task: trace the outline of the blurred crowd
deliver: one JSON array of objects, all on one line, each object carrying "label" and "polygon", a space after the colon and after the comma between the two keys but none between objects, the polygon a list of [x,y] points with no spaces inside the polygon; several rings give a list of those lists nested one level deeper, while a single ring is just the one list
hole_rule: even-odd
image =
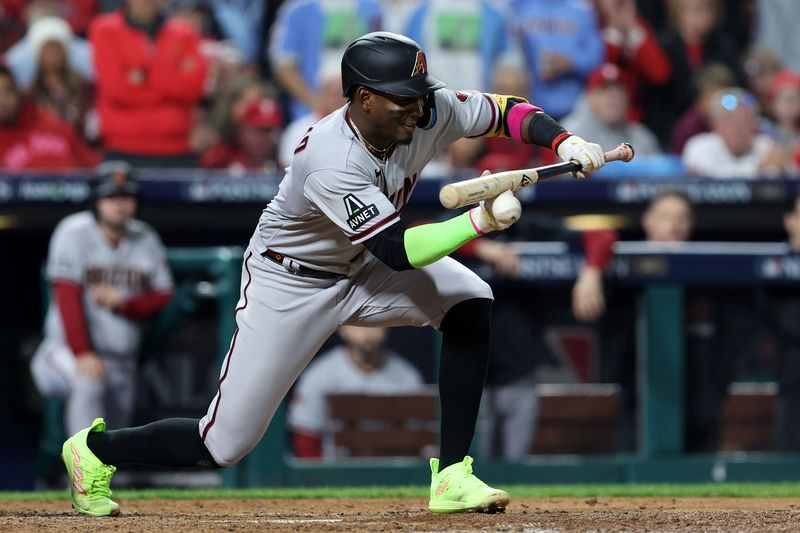
[{"label": "blurred crowd", "polygon": [[[691,176],[721,178],[797,177],[800,171],[800,11],[792,0],[0,0],[0,171],[88,169],[110,161],[128,177],[137,168],[207,168],[237,176],[280,173],[290,162],[296,147],[312,124],[344,104],[339,64],[346,45],[367,31],[386,30],[406,34],[423,46],[431,71],[451,88],[525,96],[575,133],[609,149],[624,141],[635,145],[637,156],[632,164],[605,167],[600,177],[623,171],[629,176]],[[546,316],[564,300],[561,293],[532,307],[529,296],[510,283],[495,305],[493,351],[481,413],[481,453],[515,460],[530,453],[538,405],[535,384],[573,379],[554,374],[558,360],[545,334]],[[298,457],[330,457],[334,446],[324,411],[325,393],[417,389],[424,379],[386,345],[386,331],[342,328],[342,345],[319,357],[298,383],[287,418]],[[611,229],[578,231],[557,220],[531,214],[499,238],[476,240],[458,252],[463,259],[489,266],[500,277],[514,281],[521,272],[513,241],[563,241],[587,257],[571,290],[571,323],[593,323],[602,335],[604,320],[628,337],[634,320],[621,321],[614,307],[625,299],[609,295],[602,278],[619,235]],[[687,450],[714,449],[719,406],[734,373],[719,346],[725,327],[711,294],[690,294],[686,328],[690,357],[688,403],[711,406],[688,416]],[[555,162],[553,152],[505,139],[461,139],[430,164],[423,176],[528,167]],[[784,346],[779,379],[784,400],[782,428],[796,428],[800,413],[800,342],[793,330],[800,312],[796,303],[771,298],[770,310],[792,323],[772,326]],[[695,220],[688,196],[669,190],[653,198],[640,223],[646,240],[657,244],[690,241]],[[46,342],[34,362],[37,386],[42,394],[64,396],[62,383],[47,376]],[[620,356],[602,361],[610,369],[596,379],[630,385],[632,363]],[[794,199],[783,223],[793,253],[800,253],[800,200]],[[131,313],[121,298],[109,298],[90,294],[99,311],[114,308],[123,326]],[[84,387],[70,405],[85,406],[109,391]],[[102,371],[132,379],[132,371],[101,365]],[[135,202],[136,192],[113,193],[117,201]],[[797,449],[800,432],[794,430],[785,447]],[[74,353],[92,352],[78,339],[71,346]],[[77,414],[68,416],[68,425],[86,426]],[[98,214],[109,199],[95,193]],[[521,316],[530,328],[515,328]],[[517,357],[521,345],[529,357]]]},{"label": "blurred crowd", "polygon": [[[431,70],[452,89],[472,89],[525,96],[581,136],[610,148],[625,140],[637,148],[636,175],[688,174],[721,178],[797,176],[800,165],[800,47],[796,30],[800,17],[794,0],[339,0],[0,0],[0,170],[89,168],[103,160],[123,160],[136,167],[215,168],[239,175],[260,171],[274,174],[290,163],[293,150],[309,126],[343,104],[339,75],[341,54],[348,43],[366,32],[382,29],[407,34],[426,49]],[[554,155],[503,140],[467,139],[456,143],[427,169],[427,175],[440,175],[465,169],[498,170],[551,162]]]}]

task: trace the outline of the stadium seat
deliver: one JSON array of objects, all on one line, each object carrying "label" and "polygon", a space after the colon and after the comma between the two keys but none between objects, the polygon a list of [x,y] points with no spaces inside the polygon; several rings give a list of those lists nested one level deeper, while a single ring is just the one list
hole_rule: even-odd
[{"label": "stadium seat", "polygon": [[438,441],[438,398],[434,390],[419,393],[375,395],[371,394],[336,394],[327,396],[332,433],[337,457],[387,457],[392,456],[423,457],[435,454]]},{"label": "stadium seat", "polygon": [[728,394],[723,405],[720,421],[720,431],[719,450],[728,452],[739,451],[766,451],[774,449],[775,437],[775,413],[777,401],[778,387],[773,381],[765,383],[732,383],[728,389]]},{"label": "stadium seat", "polygon": [[620,387],[616,384],[545,384],[537,386],[539,401],[539,409],[531,454],[601,454],[614,452],[617,439],[617,431],[620,412]]}]

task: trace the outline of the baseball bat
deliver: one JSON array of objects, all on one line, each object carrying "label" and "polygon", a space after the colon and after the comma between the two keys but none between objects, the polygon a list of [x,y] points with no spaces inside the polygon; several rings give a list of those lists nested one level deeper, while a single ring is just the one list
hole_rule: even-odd
[{"label": "baseball bat", "polygon": [[[484,175],[479,177],[447,185],[441,189],[439,197],[442,205],[449,209],[453,209],[476,203],[480,201],[493,198],[507,190],[515,191],[544,179],[580,170],[582,165],[575,161],[568,161],[536,168],[506,171]],[[634,149],[629,143],[622,143],[616,148],[605,153],[605,162],[618,161],[628,162],[634,158]]]}]

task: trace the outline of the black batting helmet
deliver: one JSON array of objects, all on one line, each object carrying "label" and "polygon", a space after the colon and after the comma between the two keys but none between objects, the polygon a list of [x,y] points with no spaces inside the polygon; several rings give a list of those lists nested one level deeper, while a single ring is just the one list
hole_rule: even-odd
[{"label": "black batting helmet", "polygon": [[373,32],[360,37],[348,46],[342,58],[342,73],[343,95],[348,98],[357,86],[362,86],[398,96],[424,96],[434,91],[445,87],[445,83],[435,78],[428,73],[426,58],[424,52],[416,42],[404,36],[389,32]]},{"label": "black batting helmet", "polygon": [[138,196],[139,190],[138,183],[135,181],[132,168],[128,163],[121,161],[107,161],[100,164],[96,169],[96,176],[92,184],[92,200],[113,196]]}]

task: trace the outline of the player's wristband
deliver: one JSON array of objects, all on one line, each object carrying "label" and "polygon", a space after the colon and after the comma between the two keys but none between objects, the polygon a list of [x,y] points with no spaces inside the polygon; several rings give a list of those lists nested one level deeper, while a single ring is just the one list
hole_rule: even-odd
[{"label": "player's wristband", "polygon": [[526,102],[520,102],[511,107],[507,117],[507,122],[509,135],[515,140],[520,142],[524,142],[522,131],[522,122],[527,115],[531,113],[541,112],[541,109]]},{"label": "player's wristband", "polygon": [[410,264],[416,268],[420,268],[433,263],[456,250],[469,241],[479,235],[469,217],[469,211],[440,223],[427,224],[410,228],[405,231],[404,238],[404,247]]}]

